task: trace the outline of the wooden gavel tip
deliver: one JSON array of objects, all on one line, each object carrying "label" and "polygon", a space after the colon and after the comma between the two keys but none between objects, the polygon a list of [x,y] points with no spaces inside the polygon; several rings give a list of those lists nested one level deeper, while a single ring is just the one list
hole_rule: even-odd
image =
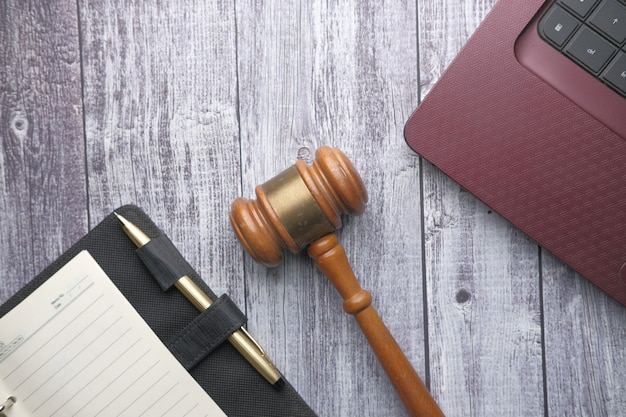
[{"label": "wooden gavel tip", "polygon": [[276,235],[267,224],[263,217],[259,214],[257,206],[250,200],[239,198],[233,202],[229,216],[232,227],[244,248],[255,261],[269,267],[273,267],[280,264],[282,257],[283,249]]},{"label": "wooden gavel tip", "polygon": [[314,164],[323,172],[325,176],[331,183],[331,189],[336,191],[336,196],[346,214],[361,215],[365,209],[368,197],[363,181],[354,166],[345,154],[337,148],[322,146],[316,150],[316,157]]}]

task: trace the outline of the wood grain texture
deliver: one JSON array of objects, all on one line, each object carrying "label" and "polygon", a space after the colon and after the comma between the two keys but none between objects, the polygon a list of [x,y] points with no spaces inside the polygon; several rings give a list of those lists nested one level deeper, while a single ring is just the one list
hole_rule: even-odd
[{"label": "wood grain texture", "polygon": [[425,97],[463,46],[471,36],[476,28],[495,4],[497,0],[466,0],[462,2],[449,1],[417,0],[419,24],[419,50],[420,78],[419,85],[420,97]]},{"label": "wood grain texture", "polygon": [[442,398],[444,414],[460,416],[481,415],[541,415],[543,408],[543,393],[539,267],[537,247],[522,234],[513,228],[464,190],[430,166],[425,166],[424,173],[426,268],[428,286],[429,330],[431,337],[431,385],[436,397]]},{"label": "wood grain texture", "polygon": [[[420,251],[419,212],[401,216],[401,207],[419,208],[418,161],[403,142],[402,131],[404,122],[416,104],[415,87],[417,83],[415,5],[407,2],[269,2],[237,3],[238,49],[247,53],[239,53],[239,71],[243,182],[244,196],[252,197],[254,185],[265,181],[294,163],[297,157],[310,161],[315,148],[324,144],[338,147],[352,159],[362,176],[370,196],[368,207],[362,216],[345,219],[339,238],[347,251],[361,285],[372,292],[374,305],[419,373],[423,375],[425,344],[424,340]],[[291,255],[278,268],[268,269],[252,264],[247,258],[249,318],[264,332],[275,335],[268,348],[280,358],[279,364],[296,388],[320,415],[407,415],[353,319],[343,312],[341,298],[305,255]]]},{"label": "wood grain texture", "polygon": [[4,301],[57,257],[87,231],[86,197],[80,68],[76,4],[69,1],[60,1],[50,5],[37,2],[0,1],[0,266],[0,302]]},{"label": "wood grain texture", "polygon": [[561,262],[548,253],[542,253],[544,286],[545,348],[547,396],[547,408],[549,415],[606,416],[622,416],[626,407],[625,389],[626,373],[626,350],[624,346],[626,338],[626,309],[614,300],[609,298],[591,283],[575,273]]},{"label": "wood grain texture", "polygon": [[238,196],[254,197],[254,188],[299,160],[310,161],[317,146],[335,146],[347,154],[361,174],[371,199],[361,217],[345,217],[339,236],[361,286],[373,294],[371,302],[447,416],[621,416],[626,406],[625,309],[559,262],[429,164],[421,161],[403,142],[403,124],[491,8],[496,0],[402,0],[330,2],[311,0],[301,2],[161,0],[156,2],[98,1],[19,2],[0,0],[0,302],[6,299],[118,205],[139,204],[169,236],[217,293],[228,293],[249,316],[249,328],[296,389],[320,416],[407,416],[406,411],[352,317],[343,311],[341,297],[304,254],[288,254],[276,269],[256,265],[238,244],[227,220],[231,202]]},{"label": "wood grain texture", "polygon": [[244,286],[241,264],[241,249],[233,239],[227,215],[230,203],[238,194],[239,149],[238,138],[234,13],[232,2],[163,2],[159,5],[119,1],[95,2],[80,2],[81,32],[83,45],[85,118],[89,185],[89,209],[94,223],[122,204],[132,203],[141,206],[181,249],[188,261],[217,292],[228,292],[235,302],[244,306]]}]

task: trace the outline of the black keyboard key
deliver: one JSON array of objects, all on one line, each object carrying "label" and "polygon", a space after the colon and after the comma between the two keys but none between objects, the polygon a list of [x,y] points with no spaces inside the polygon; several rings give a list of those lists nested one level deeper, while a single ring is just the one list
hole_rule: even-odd
[{"label": "black keyboard key", "polygon": [[606,64],[615,53],[617,49],[599,35],[584,25],[574,36],[565,49],[567,53],[595,73],[598,73]]},{"label": "black keyboard key", "polygon": [[581,17],[585,17],[599,0],[560,0],[560,3],[566,5],[570,9]]},{"label": "black keyboard key", "polygon": [[562,47],[579,25],[579,21],[559,6],[555,6],[546,14],[541,23],[541,29],[544,36],[551,41],[560,47]]},{"label": "black keyboard key", "polygon": [[539,23],[538,28],[539,35],[554,47],[566,55],[577,64],[626,99],[626,0],[557,0],[547,11]]},{"label": "black keyboard key", "polygon": [[588,22],[619,44],[626,40],[626,7],[615,0],[606,0],[595,10]]},{"label": "black keyboard key", "polygon": [[626,53],[621,52],[610,64],[602,77],[619,91],[626,96]]}]

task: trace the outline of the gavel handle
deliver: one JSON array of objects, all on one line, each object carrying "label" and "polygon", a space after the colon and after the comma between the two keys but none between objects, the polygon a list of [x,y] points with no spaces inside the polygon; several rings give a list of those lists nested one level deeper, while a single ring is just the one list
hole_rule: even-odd
[{"label": "gavel handle", "polygon": [[371,294],[360,287],[343,248],[334,234],[329,234],[312,243],[307,250],[309,254],[319,268],[334,285],[344,300],[344,310],[354,316],[407,409],[412,417],[444,417],[444,415],[426,387],[371,304]]}]

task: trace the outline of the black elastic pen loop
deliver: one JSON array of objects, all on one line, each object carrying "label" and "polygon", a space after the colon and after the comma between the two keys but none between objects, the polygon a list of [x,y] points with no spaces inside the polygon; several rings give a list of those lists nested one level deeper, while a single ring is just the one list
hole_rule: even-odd
[{"label": "black elastic pen loop", "polygon": [[140,258],[164,291],[171,289],[178,280],[182,277],[190,274],[193,270],[189,264],[187,263],[168,237],[162,233],[157,237],[152,239],[146,244],[136,250],[137,254]]},{"label": "black elastic pen loop", "polygon": [[184,367],[189,370],[193,367],[236,331],[240,329],[247,321],[245,316],[227,295],[222,295],[215,302],[188,325],[168,344],[168,348]]}]

